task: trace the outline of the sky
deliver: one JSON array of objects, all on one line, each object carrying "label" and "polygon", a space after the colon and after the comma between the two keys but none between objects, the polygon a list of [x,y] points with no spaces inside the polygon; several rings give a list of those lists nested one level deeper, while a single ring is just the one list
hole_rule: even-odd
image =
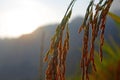
[{"label": "sky", "polygon": [[[0,0],[0,38],[16,38],[24,34],[27,34],[32,32],[39,27],[42,26],[53,23],[59,23],[63,17],[68,6],[71,1],[72,0]],[[84,16],[85,11],[90,0],[77,0],[74,7],[72,17],[73,18],[77,16]]]}]

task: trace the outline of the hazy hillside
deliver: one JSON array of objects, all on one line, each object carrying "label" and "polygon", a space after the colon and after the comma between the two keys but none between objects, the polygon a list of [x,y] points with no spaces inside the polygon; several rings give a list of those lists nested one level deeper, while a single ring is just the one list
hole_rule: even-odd
[{"label": "hazy hillside", "polygon": [[[48,26],[38,28],[37,30],[30,34],[21,36],[20,38],[16,39],[10,39],[0,40],[0,80],[34,80],[38,78],[39,74],[38,75],[39,66],[40,48],[42,42],[41,41],[42,36],[44,33],[44,52],[46,52],[49,46],[50,39],[52,35],[53,35],[57,24],[53,24],[51,25],[46,25]],[[70,50],[67,59],[67,74],[70,75],[74,74],[75,73],[79,72],[78,70],[80,58],[81,54],[80,55],[81,42],[82,34],[80,35],[77,33],[80,25],[82,22],[82,18],[80,17],[78,17],[71,21],[70,26]],[[108,39],[109,36],[113,35],[116,40],[119,41],[120,39],[117,39],[118,34],[117,36],[116,34],[117,30],[113,21],[109,18],[107,22],[107,26],[105,34],[105,39]]]}]

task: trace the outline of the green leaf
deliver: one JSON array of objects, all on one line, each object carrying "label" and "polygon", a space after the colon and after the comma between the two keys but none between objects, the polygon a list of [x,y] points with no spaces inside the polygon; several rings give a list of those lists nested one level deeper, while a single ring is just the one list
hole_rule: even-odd
[{"label": "green leaf", "polygon": [[115,22],[120,29],[120,16],[117,15],[111,12],[108,13],[108,14]]},{"label": "green leaf", "polygon": [[106,42],[105,44],[104,42],[103,50],[107,53],[108,53],[109,56],[115,59],[117,58],[117,57],[114,52],[115,52],[110,45]]}]

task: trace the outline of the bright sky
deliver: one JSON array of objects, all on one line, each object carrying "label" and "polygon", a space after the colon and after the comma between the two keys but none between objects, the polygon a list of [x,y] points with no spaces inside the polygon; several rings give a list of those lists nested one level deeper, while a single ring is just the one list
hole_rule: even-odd
[{"label": "bright sky", "polygon": [[[59,22],[62,18],[65,12],[67,7],[69,4],[71,0],[0,0],[0,38],[13,38],[21,36],[22,34],[26,34],[30,33],[36,29],[40,26],[52,23]],[[75,8],[73,15],[80,14],[78,15],[83,15],[86,4],[86,2],[82,0],[81,0],[77,2],[76,7],[81,7],[81,9]],[[83,5],[78,5],[78,4],[82,4]]]},{"label": "bright sky", "polygon": [[[27,34],[32,32],[39,27],[48,24],[53,23],[60,22],[68,6],[71,1],[72,0],[0,0],[0,38],[15,38],[20,36],[24,34]],[[77,0],[77,1],[74,7],[73,12],[72,18],[73,18],[78,15],[81,16],[83,16],[85,12],[85,10],[90,0]]]}]

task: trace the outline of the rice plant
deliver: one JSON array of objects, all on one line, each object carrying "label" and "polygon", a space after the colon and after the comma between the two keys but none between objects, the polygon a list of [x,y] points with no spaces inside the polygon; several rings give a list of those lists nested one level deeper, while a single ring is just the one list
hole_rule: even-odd
[{"label": "rice plant", "polygon": [[[102,47],[104,43],[104,33],[105,27],[106,17],[108,13],[110,8],[113,1],[114,0],[98,0],[100,1],[96,4],[93,2],[96,0],[91,0],[87,8],[83,23],[80,27],[79,32],[79,34],[82,30],[84,33],[83,37],[82,54],[81,62],[82,74],[82,80],[89,80],[88,69],[89,65],[92,64],[92,66],[96,72],[96,67],[94,59],[95,58],[94,54],[95,48],[95,41],[97,37],[100,37],[100,40],[99,53],[101,61],[102,61]],[[45,62],[48,62],[48,65],[46,71],[46,75],[45,79],[48,80],[65,80],[66,61],[67,53],[69,49],[69,28],[68,26],[69,20],[71,16],[73,7],[76,1],[77,0],[72,0],[60,24],[57,26],[56,31],[51,40],[50,48],[49,49],[44,59]],[[88,47],[90,46],[90,50],[88,50]],[[90,31],[90,30],[92,30],[91,34]],[[100,36],[97,34],[100,33]],[[90,42],[90,45],[89,44]]]}]

